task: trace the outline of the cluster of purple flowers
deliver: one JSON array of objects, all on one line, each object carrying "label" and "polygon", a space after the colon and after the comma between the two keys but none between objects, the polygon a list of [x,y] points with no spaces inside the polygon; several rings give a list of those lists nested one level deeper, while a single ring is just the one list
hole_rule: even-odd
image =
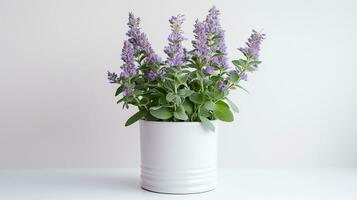
[{"label": "cluster of purple flowers", "polygon": [[183,64],[185,59],[185,51],[183,47],[182,43],[185,39],[183,35],[183,30],[182,32],[181,25],[183,24],[184,20],[184,16],[182,15],[178,15],[176,16],[172,16],[170,20],[169,20],[172,32],[171,33],[168,38],[169,44],[168,46],[164,48],[164,52],[168,55],[167,60],[167,64],[172,67],[173,66],[179,66]]},{"label": "cluster of purple flowers", "polygon": [[146,72],[145,76],[149,81],[153,81],[161,79],[163,79],[165,72],[162,68],[161,70],[160,70],[157,72],[156,72],[152,70],[150,70],[147,74]]},{"label": "cluster of purple flowers", "polygon": [[123,96],[128,96],[131,92],[132,91],[131,88],[127,87],[124,87],[123,92]]},{"label": "cluster of purple flowers", "polygon": [[224,91],[227,90],[227,86],[222,82],[219,82],[218,84],[218,88],[220,91]]},{"label": "cluster of purple flowers", "polygon": [[265,34],[260,33],[254,30],[253,30],[251,35],[247,42],[246,43],[247,46],[243,48],[239,48],[240,51],[247,55],[251,56],[254,60],[258,60],[259,56],[260,46],[263,39],[265,39]]},{"label": "cluster of purple flowers", "polygon": [[121,59],[122,59],[124,63],[121,67],[122,71],[120,75],[120,77],[125,78],[131,77],[137,74],[137,67],[135,64],[134,52],[135,53],[133,46],[127,41],[124,41],[124,45],[122,50]]},{"label": "cluster of purple flowers", "polygon": [[214,41],[215,45],[214,45],[210,47],[210,51],[212,54],[216,53],[220,53],[220,55],[214,56],[212,57],[211,62],[216,65],[224,68],[228,67],[228,60],[226,56],[226,47],[224,39],[224,30],[222,30],[219,19],[220,12],[219,11],[214,5],[209,11],[209,13],[206,18],[205,23],[206,27],[206,31],[210,38],[215,38]]},{"label": "cluster of purple flowers", "polygon": [[135,52],[135,53],[142,52],[146,57],[146,63],[149,64],[155,64],[160,62],[160,57],[155,53],[150,44],[145,33],[141,32],[139,25],[140,23],[140,18],[135,18],[135,16],[131,13],[129,13],[129,21],[127,24],[129,27],[129,32],[128,30],[127,35],[129,38],[129,42],[133,45]]},{"label": "cluster of purple flowers", "polygon": [[200,63],[204,63],[209,61],[209,57],[210,49],[208,45],[208,37],[206,33],[206,29],[205,24],[206,23],[196,20],[194,27],[194,31],[195,35],[194,34],[195,40],[191,41],[194,48],[193,55],[197,57],[197,58]]},{"label": "cluster of purple flowers", "polygon": [[119,83],[120,82],[117,74],[115,73],[109,72],[108,70],[107,75],[107,77],[109,81],[109,83],[113,84],[114,83]]},{"label": "cluster of purple flowers", "polygon": [[[226,46],[224,40],[224,30],[222,30],[219,20],[219,11],[213,6],[209,11],[209,13],[204,21],[200,23],[197,19],[194,28],[195,38],[192,42],[194,48],[193,55],[197,57],[200,63],[205,63],[208,65],[202,71],[207,75],[212,75],[214,72],[214,67],[211,66],[216,64],[216,66],[225,68],[228,67],[228,60],[226,56]],[[213,44],[209,44],[210,40],[212,40],[211,43]]]},{"label": "cluster of purple flowers", "polygon": [[212,66],[208,66],[204,68],[203,71],[206,75],[210,75],[214,74],[214,68]]}]

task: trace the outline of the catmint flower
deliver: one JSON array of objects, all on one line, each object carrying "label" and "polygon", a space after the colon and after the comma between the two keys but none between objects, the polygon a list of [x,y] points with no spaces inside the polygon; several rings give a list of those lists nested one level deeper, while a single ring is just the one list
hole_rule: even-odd
[{"label": "catmint flower", "polygon": [[150,81],[152,81],[156,80],[158,75],[157,74],[157,73],[151,70],[150,72],[149,70],[149,72],[145,74],[145,77]]},{"label": "catmint flower", "polygon": [[183,24],[184,20],[184,16],[182,15],[178,15],[176,16],[172,16],[170,20],[169,20],[172,32],[171,33],[168,38],[169,44],[170,45],[164,48],[164,52],[168,55],[167,60],[168,65],[171,66],[179,66],[183,64],[184,63],[185,55],[185,51],[183,48],[182,43],[185,39],[183,36],[183,32],[181,28],[182,23]]},{"label": "catmint flower", "polygon": [[154,51],[151,46],[149,42],[145,33],[141,32],[139,25],[140,23],[140,18],[135,18],[135,16],[131,13],[129,13],[129,21],[127,24],[129,27],[129,32],[128,30],[127,35],[129,38],[129,42],[133,45],[135,52],[136,53],[140,52],[144,53],[146,57],[146,61],[144,61],[148,64],[152,64],[159,63],[161,59],[160,58]]},{"label": "catmint flower", "polygon": [[113,84],[114,83],[119,83],[119,79],[117,74],[115,73],[109,72],[108,70],[107,75],[107,77],[109,81],[109,83]]},{"label": "catmint flower", "polygon": [[254,60],[258,60],[259,56],[261,42],[265,39],[265,34],[260,33],[254,30],[253,30],[251,35],[250,36],[250,37],[246,43],[247,46],[243,48],[239,48],[240,51],[246,55],[251,56]]},{"label": "catmint flower", "polygon": [[120,75],[120,77],[127,78],[133,76],[137,74],[137,68],[135,64],[135,60],[134,55],[135,51],[133,47],[129,41],[124,41],[124,45],[122,50],[121,59],[122,59],[124,63],[121,67],[122,71],[123,70]]},{"label": "catmint flower", "polygon": [[235,70],[231,70],[227,72],[228,76],[230,76],[234,74],[239,74],[240,72],[240,70],[238,69],[233,69]]},{"label": "catmint flower", "polygon": [[162,69],[161,69],[157,72],[156,72],[152,70],[151,70],[145,74],[146,79],[150,81],[154,81],[156,80],[163,79],[165,74],[165,71]]},{"label": "catmint flower", "polygon": [[207,42],[208,40],[208,38],[206,32],[206,28],[205,23],[196,20],[194,27],[194,31],[193,32],[195,33],[194,38],[195,36],[195,40],[192,41],[192,44],[194,48],[193,55],[197,57],[199,62],[202,63],[208,62],[209,60],[209,56],[210,50]]},{"label": "catmint flower", "polygon": [[219,82],[218,85],[218,90],[222,91],[222,92],[226,90],[227,89],[226,85],[222,82]]},{"label": "catmint flower", "polygon": [[204,68],[203,71],[206,75],[210,75],[214,74],[214,68],[212,66],[208,66]]},{"label": "catmint flower", "polygon": [[123,92],[123,96],[127,96],[130,95],[131,91],[132,90],[128,87],[124,87]]},{"label": "catmint flower", "polygon": [[165,74],[165,71],[163,69],[159,70],[159,72],[157,74],[157,78],[159,79],[163,79]]},{"label": "catmint flower", "polygon": [[247,73],[242,73],[240,77],[242,80],[247,81],[248,79],[248,77]]},{"label": "catmint flower", "polygon": [[213,57],[212,57],[211,61],[212,63],[224,68],[228,67],[228,60],[226,56],[227,55],[226,50],[227,52],[226,47],[224,39],[224,31],[221,27],[219,19],[220,12],[219,11],[214,5],[209,11],[209,13],[206,18],[205,21],[206,31],[209,38],[215,38],[214,41],[215,45],[211,46],[210,48],[211,54],[219,53],[221,54]]}]

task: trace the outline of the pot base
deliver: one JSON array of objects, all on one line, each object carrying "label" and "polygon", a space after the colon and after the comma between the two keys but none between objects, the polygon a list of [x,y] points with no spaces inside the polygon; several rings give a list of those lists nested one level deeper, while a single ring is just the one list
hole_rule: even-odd
[{"label": "pot base", "polygon": [[146,190],[153,192],[169,194],[190,194],[206,192],[210,191],[215,189],[217,184],[217,179],[216,168],[207,168],[184,170],[161,170],[149,168],[142,167],[141,172],[141,187]]},{"label": "pot base", "polygon": [[160,194],[164,194],[175,195],[182,195],[197,194],[204,193],[212,191],[216,189],[216,187],[210,190],[198,192],[186,193],[173,193],[159,192],[147,189],[141,186],[142,189],[146,191]]}]

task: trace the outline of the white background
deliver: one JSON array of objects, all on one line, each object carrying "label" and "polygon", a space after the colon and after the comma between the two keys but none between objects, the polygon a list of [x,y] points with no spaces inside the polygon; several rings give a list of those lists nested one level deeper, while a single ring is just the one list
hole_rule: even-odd
[{"label": "white background", "polygon": [[[260,70],[250,77],[245,86],[251,92],[234,91],[231,98],[239,105],[241,111],[234,123],[220,125],[219,148],[219,167],[357,167],[357,133],[355,123],[357,116],[357,87],[354,78],[357,72],[356,45],[357,3],[352,0],[278,0],[260,1],[256,0],[196,1],[191,0],[171,1],[98,1],[20,1],[0,0],[0,167],[139,167],[139,155],[138,124],[124,128],[125,121],[135,110],[121,110],[121,106],[116,105],[113,95],[115,88],[107,83],[106,70],[119,72],[121,50],[126,31],[127,13],[131,10],[142,19],[142,27],[157,52],[163,57],[162,49],[166,44],[169,31],[168,20],[171,15],[185,14],[187,20],[183,28],[187,37],[192,39],[193,22],[197,18],[203,19],[211,6],[216,5],[222,12],[221,21],[226,33],[226,41],[231,59],[240,55],[236,49],[244,44],[252,29],[263,29],[268,38],[263,42]],[[190,40],[185,44],[190,47]]]}]

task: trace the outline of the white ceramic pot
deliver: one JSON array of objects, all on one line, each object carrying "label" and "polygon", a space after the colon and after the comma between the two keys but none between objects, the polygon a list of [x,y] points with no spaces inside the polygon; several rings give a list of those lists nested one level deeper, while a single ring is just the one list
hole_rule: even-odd
[{"label": "white ceramic pot", "polygon": [[141,159],[141,186],[146,190],[163,193],[182,194],[197,193],[209,191],[215,189],[217,182],[217,122],[212,121],[216,128],[215,132],[205,129],[200,122],[165,122],[145,121],[141,120],[140,125]]}]

